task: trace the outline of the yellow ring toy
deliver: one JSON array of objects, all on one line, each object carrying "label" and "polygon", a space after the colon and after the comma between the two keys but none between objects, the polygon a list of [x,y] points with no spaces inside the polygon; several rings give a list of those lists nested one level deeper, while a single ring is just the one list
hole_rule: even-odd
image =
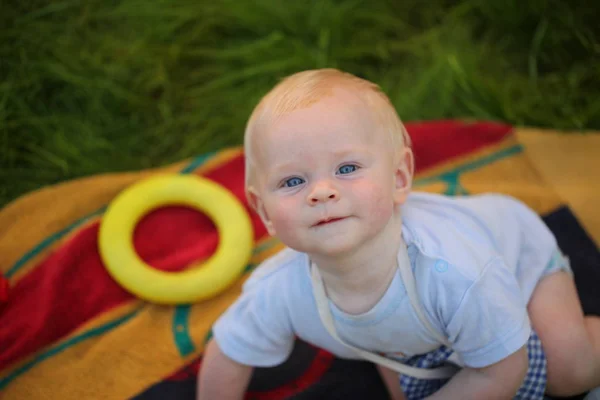
[{"label": "yellow ring toy", "polygon": [[[110,204],[101,221],[99,232],[99,253],[110,275],[127,290],[139,297],[156,303],[169,304],[185,304],[209,298],[217,294],[228,286],[239,276],[251,257],[253,242],[253,230],[249,215],[239,200],[229,191],[215,182],[193,175],[161,175],[140,181],[125,190]],[[215,223],[219,236],[219,244],[214,254],[201,264],[180,272],[168,272],[155,269],[143,262],[135,250],[132,239],[135,227],[139,220],[150,211],[160,206],[177,204],[190,206],[206,213]]]}]

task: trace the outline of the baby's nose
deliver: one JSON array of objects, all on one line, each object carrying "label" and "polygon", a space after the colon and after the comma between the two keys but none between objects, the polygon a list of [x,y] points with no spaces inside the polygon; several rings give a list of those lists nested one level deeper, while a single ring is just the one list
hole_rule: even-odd
[{"label": "baby's nose", "polygon": [[315,185],[314,190],[310,194],[308,198],[309,205],[315,205],[324,202],[333,200],[337,200],[339,197],[339,193],[334,187],[329,184],[322,183]]}]

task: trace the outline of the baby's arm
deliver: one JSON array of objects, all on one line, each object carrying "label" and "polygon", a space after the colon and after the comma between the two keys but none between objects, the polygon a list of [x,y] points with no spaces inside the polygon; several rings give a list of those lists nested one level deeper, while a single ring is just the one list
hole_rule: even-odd
[{"label": "baby's arm", "polygon": [[212,340],[207,345],[198,377],[197,394],[197,400],[210,400],[214,399],[225,400],[235,400],[243,398],[253,371],[253,367],[237,363],[226,356],[220,349],[216,341]]},{"label": "baby's arm", "polygon": [[378,370],[392,400],[406,400],[405,396],[400,385],[400,377],[398,373],[381,365],[377,365]]},{"label": "baby's arm", "polygon": [[438,391],[427,399],[432,400],[445,399],[454,400],[452,399],[463,400],[475,399],[508,400],[514,398],[526,375],[528,368],[528,356],[526,347],[524,346],[516,352],[496,363],[484,368],[464,368],[458,373],[445,385]]}]

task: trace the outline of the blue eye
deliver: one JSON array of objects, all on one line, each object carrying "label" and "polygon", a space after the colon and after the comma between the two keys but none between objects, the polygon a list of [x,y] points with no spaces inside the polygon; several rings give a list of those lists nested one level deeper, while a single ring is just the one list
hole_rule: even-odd
[{"label": "blue eye", "polygon": [[284,181],[282,186],[285,187],[294,187],[303,183],[304,183],[304,180],[300,178],[296,177],[293,177]]},{"label": "blue eye", "polygon": [[338,173],[341,174],[348,174],[356,171],[358,168],[356,165],[352,164],[345,164],[347,165],[343,165],[338,169]]}]

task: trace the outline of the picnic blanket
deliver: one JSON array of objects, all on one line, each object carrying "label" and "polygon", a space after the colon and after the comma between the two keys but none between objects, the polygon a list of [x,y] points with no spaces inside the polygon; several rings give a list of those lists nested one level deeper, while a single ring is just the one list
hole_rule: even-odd
[{"label": "picnic blanket", "polygon": [[[194,399],[197,372],[205,344],[211,336],[211,325],[239,294],[242,284],[254,266],[282,248],[281,243],[268,236],[257,215],[250,211],[254,229],[255,249],[249,266],[234,284],[215,298],[195,304],[175,306],[156,305],[138,299],[119,286],[107,273],[99,255],[97,243],[99,225],[106,206],[123,190],[135,182],[158,173],[199,174],[224,185],[247,206],[243,188],[243,151],[239,148],[229,148],[154,170],[94,176],[44,188],[18,199],[0,211],[0,271],[10,286],[6,302],[0,302],[0,399]],[[600,314],[600,256],[598,248],[569,207],[533,166],[527,149],[507,125],[481,122],[437,121],[408,124],[408,129],[413,139],[416,162],[415,190],[456,195],[497,192],[516,196],[537,211],[556,235],[562,249],[571,259],[585,313]],[[309,398],[386,399],[385,389],[372,365],[365,362],[341,360],[323,350],[298,340],[290,360],[277,367],[256,369],[246,398],[257,399]],[[134,245],[141,258],[153,267],[176,272],[211,255],[219,241],[213,222],[199,212],[175,204],[152,211],[142,219],[135,230]]]}]

